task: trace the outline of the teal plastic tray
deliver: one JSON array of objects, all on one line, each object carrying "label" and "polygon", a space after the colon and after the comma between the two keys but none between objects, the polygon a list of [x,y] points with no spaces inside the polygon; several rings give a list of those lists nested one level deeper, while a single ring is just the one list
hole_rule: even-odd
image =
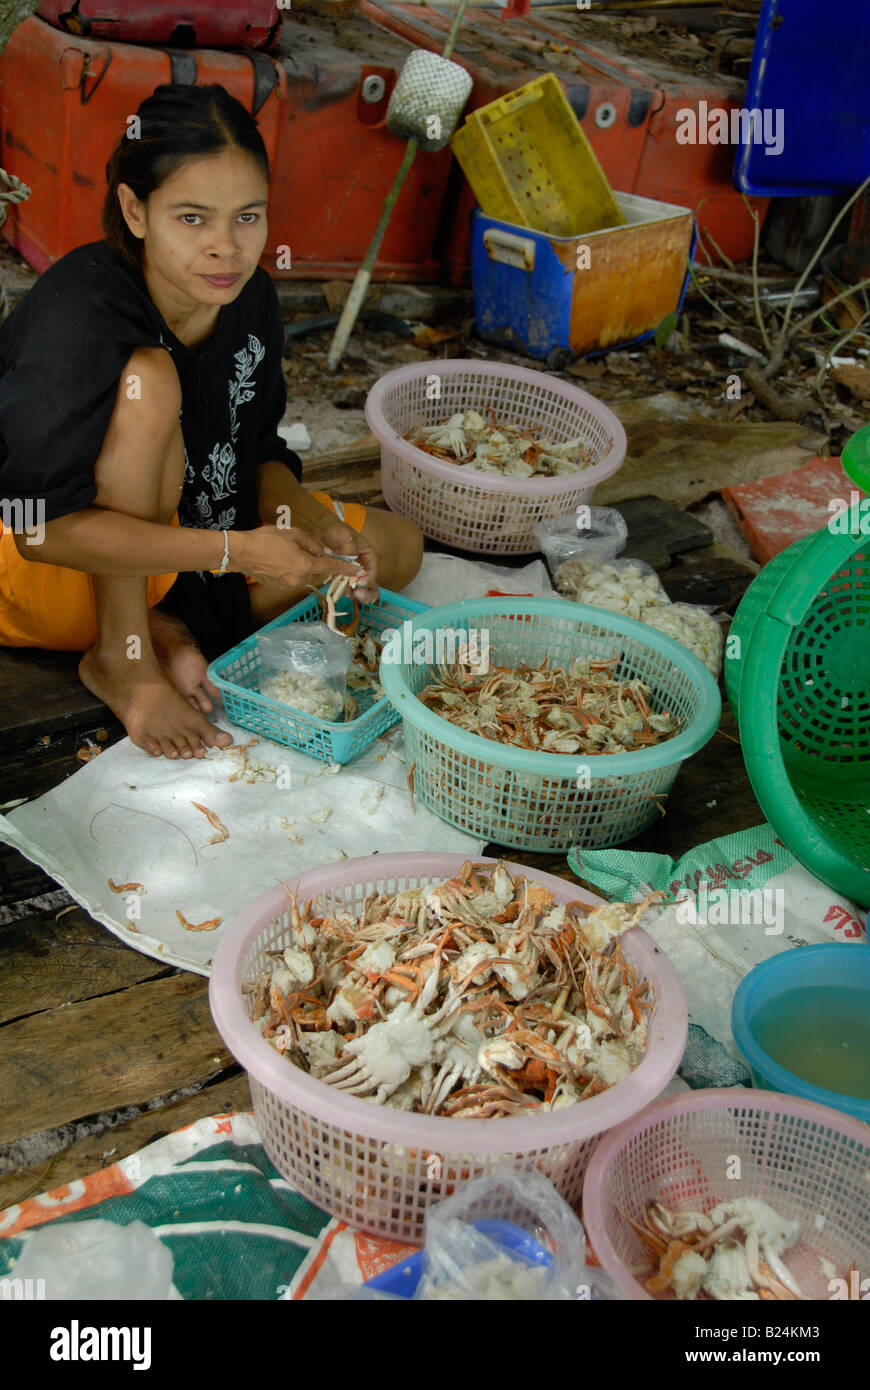
[{"label": "teal plastic tray", "polygon": [[[256,632],[209,665],[208,677],[220,691],[227,716],[232,722],[251,732],[324,761],[341,764],[351,762],[401,717],[385,697],[370,703],[357,718],[351,721],[325,721],[262,695],[259,688],[260,659]],[[425,611],[427,606],[382,588],[377,602],[361,605],[360,626],[378,635],[388,628],[399,628],[403,622]],[[313,594],[259,630],[263,632],[274,631],[290,623],[320,621],[321,613],[317,595]],[[350,618],[353,601],[345,596],[337,606],[339,620]]]}]

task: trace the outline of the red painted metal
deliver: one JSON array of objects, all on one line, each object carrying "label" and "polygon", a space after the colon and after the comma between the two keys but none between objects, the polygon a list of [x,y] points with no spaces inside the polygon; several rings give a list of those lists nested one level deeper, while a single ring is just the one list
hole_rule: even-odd
[{"label": "red painted metal", "polygon": [[[367,249],[388,193],[405,154],[406,144],[385,129],[386,111],[393,88],[413,45],[355,13],[332,25],[305,15],[285,21],[277,55],[286,72],[287,100],[281,124],[270,202],[270,224],[292,250],[292,268],[269,269],[280,278],[353,278]],[[448,148],[437,154],[418,154],[405,180],[380,248],[374,276],[376,280],[435,281],[441,274],[435,245],[454,159]],[[367,79],[380,80],[384,88],[378,100],[367,100]]]},{"label": "red painted metal", "polygon": [[[694,209],[702,235],[708,231],[727,257],[740,260],[752,254],[754,223],[731,177],[735,149],[729,146],[683,145],[676,142],[677,111],[706,102],[729,110],[742,99],[722,78],[697,78],[666,65],[627,58],[584,41],[581,15],[575,32],[532,13],[506,26],[491,14],[476,10],[460,32],[454,58],[471,72],[475,85],[467,109],[472,110],[554,69],[613,188]],[[393,0],[362,0],[362,9],[378,23],[410,39],[417,46],[436,50],[442,43],[450,19],[424,5],[397,3]],[[444,260],[452,283],[469,283],[469,213],[475,205],[474,194],[457,170],[444,240]],[[750,205],[763,217],[769,200],[751,198]]]},{"label": "red painted metal", "polygon": [[[591,52],[580,54],[574,62],[568,54],[556,70],[566,94],[613,188],[632,192],[644,150],[645,131],[656,94],[655,83],[643,74],[615,66],[610,58]],[[562,33],[555,37],[532,16],[504,25],[495,13],[477,11],[461,27],[452,59],[471,73],[475,84],[465,112],[475,110],[553,69],[557,47],[566,48]],[[458,285],[470,284],[470,215],[477,201],[457,165],[453,170],[442,221],[441,256],[448,282]],[[391,0],[362,0],[361,11],[382,26],[408,39],[416,47],[441,52],[451,17],[424,6],[395,3]]]},{"label": "red painted metal", "polygon": [[36,12],[44,20],[68,33],[91,39],[140,43],[154,45],[173,44],[183,48],[202,47],[232,48],[236,47],[267,48],[274,42],[280,29],[283,9],[273,0],[180,0],[95,0],[43,0]]},{"label": "red painted metal", "polygon": [[32,188],[30,199],[9,208],[3,233],[33,267],[41,271],[74,247],[101,237],[100,217],[106,187],[105,166],[113,147],[128,128],[128,118],[157,85],[177,80],[219,82],[250,110],[254,108],[271,163],[274,159],[285,84],[284,70],[262,54],[240,55],[211,50],[192,54],[77,38],[31,16],[13,32],[0,59],[0,122],[3,166]]},{"label": "red painted metal", "polygon": [[[337,35],[328,23],[287,21],[276,54],[167,50],[77,38],[33,16],[15,30],[0,58],[0,134],[3,166],[32,188],[31,198],[10,208],[2,233],[38,271],[78,245],[99,238],[107,158],[141,101],[163,82],[178,81],[219,82],[256,115],[272,167],[268,241],[261,263],[277,278],[352,278],[365,253],[406,145],[384,129],[385,106],[411,45],[356,16],[346,16]],[[375,269],[375,280],[434,281],[440,272],[433,248],[452,162],[450,151],[418,158],[404,186]],[[383,79],[383,95],[374,103],[362,97],[366,77]],[[353,48],[341,47],[341,32],[353,31]]]}]

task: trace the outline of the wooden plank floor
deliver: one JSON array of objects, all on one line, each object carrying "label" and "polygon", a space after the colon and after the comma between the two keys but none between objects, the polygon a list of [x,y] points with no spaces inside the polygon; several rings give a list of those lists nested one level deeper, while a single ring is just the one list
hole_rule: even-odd
[{"label": "wooden plank floor", "polygon": [[[16,852],[0,844],[0,1208],[88,1173],[199,1117],[250,1106],[248,1086],[211,1023],[204,979],[158,963],[128,948],[76,906],[55,882]],[[78,682],[72,655],[0,649],[0,803],[41,794],[81,768],[75,752],[89,739],[113,743],[124,735],[121,726]],[[678,855],[706,839],[750,826],[763,819],[746,777],[734,722],[726,706],[718,734],[680,770],[666,815],[629,846]],[[684,554],[662,576],[671,598],[718,604],[731,612],[752,576],[744,567],[715,555],[715,547]],[[507,855],[575,881],[564,857],[506,851]],[[146,1110],[130,1118],[127,1106]],[[375,500],[357,485],[356,496]]]}]

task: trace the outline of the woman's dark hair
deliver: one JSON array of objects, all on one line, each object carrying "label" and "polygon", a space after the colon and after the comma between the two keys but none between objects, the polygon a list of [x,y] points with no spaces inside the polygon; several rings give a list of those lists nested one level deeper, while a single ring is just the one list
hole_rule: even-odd
[{"label": "woman's dark hair", "polygon": [[141,270],[144,243],[129,230],[118,199],[118,184],[125,183],[142,203],[185,162],[235,147],[251,154],[259,163],[268,182],[270,176],[268,155],[254,117],[221,85],[162,84],[141,103],[136,114],[139,121],[120,140],[105,166],[108,185],[102,213],[102,227],[107,244],[130,264]]}]

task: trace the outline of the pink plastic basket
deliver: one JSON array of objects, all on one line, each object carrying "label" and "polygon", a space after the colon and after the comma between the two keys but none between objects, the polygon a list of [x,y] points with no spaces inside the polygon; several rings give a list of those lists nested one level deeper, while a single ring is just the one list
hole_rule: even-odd
[{"label": "pink plastic basket", "polygon": [[[425,535],[451,546],[481,554],[530,554],[538,551],[533,529],[543,519],[572,514],[579,504],[590,502],[596,486],[620,468],[626,453],[626,435],[615,414],[588,393],[544,373],[498,363],[447,360],[414,364],[387,373],[369,392],[365,410],[370,429],[381,442],[382,489],[389,508],[415,521]],[[415,427],[435,425],[457,412],[473,409],[484,415],[491,407],[498,421],[524,429],[535,428],[555,444],[580,436],[594,464],[576,474],[523,479],[487,474],[439,460],[403,438]],[[433,375],[438,381],[439,395],[431,399]]]},{"label": "pink plastic basket", "polygon": [[[251,996],[241,990],[267,967],[266,951],[291,944],[288,895],[282,885],[265,893],[234,919],[217,949],[210,985],[210,1003],[215,1023],[229,1049],[249,1074],[255,1115],[267,1154],[289,1183],[312,1202],[359,1230],[414,1244],[422,1243],[425,1208],[450,1193],[458,1181],[490,1173],[494,1168],[534,1162],[569,1202],[579,1202],[586,1165],[600,1135],[644,1106],[663,1089],[677,1068],[688,1036],[685,994],[673,967],[645,933],[635,928],[625,937],[625,952],[651,982],[655,1000],[645,1057],[630,1076],[604,1093],[569,1107],[537,1116],[473,1121],[410,1114],[338,1092],[299,1069],[275,1051],[250,1023]],[[307,872],[297,880],[300,901],[313,897],[324,910],[358,910],[369,891],[393,893],[456,875],[463,856],[441,853],[405,853],[350,860]],[[578,899],[595,905],[602,901],[559,878],[533,870],[534,878],[552,891],[561,904]],[[528,873],[528,868],[508,862],[510,872]]]},{"label": "pink plastic basket", "polygon": [[641,1222],[647,1202],[658,1199],[673,1210],[709,1210],[713,1204],[743,1196],[760,1196],[784,1217],[803,1221],[802,1239],[782,1257],[805,1294],[813,1299],[830,1299],[829,1277],[821,1269],[820,1256],[831,1262],[840,1278],[854,1261],[861,1277],[870,1277],[870,1201],[867,1194],[870,1169],[870,1126],[828,1107],[782,1094],[735,1088],[708,1090],[657,1100],[606,1135],[589,1163],[583,1189],[583,1221],[587,1236],[603,1268],[612,1276],[626,1299],[647,1300],[653,1298],[629,1271],[647,1261],[642,1242],[618,1209]]}]

